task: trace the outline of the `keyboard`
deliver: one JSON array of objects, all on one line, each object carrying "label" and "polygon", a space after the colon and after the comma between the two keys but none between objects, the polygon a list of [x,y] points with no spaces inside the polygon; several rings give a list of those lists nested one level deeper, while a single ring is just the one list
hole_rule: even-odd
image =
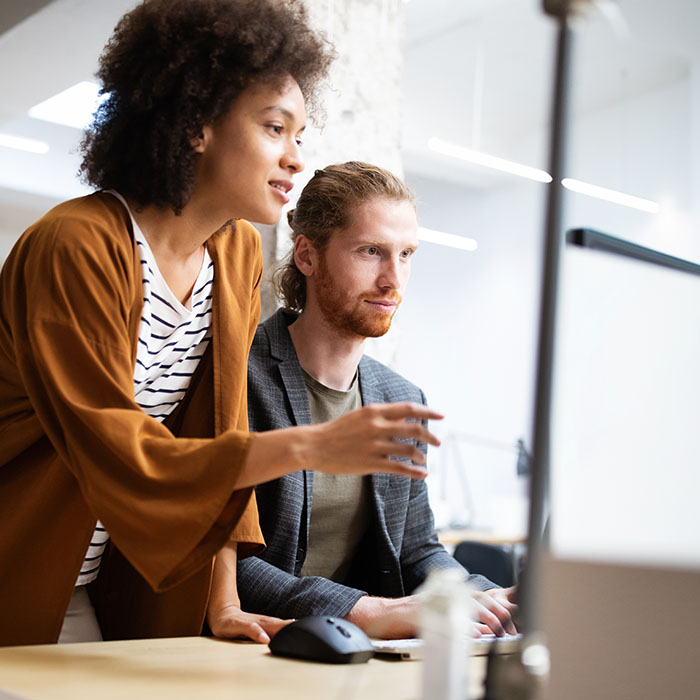
[{"label": "keyboard", "polygon": [[[513,653],[519,649],[519,645],[522,638],[522,634],[508,635],[501,637],[490,634],[475,638],[470,638],[468,643],[470,651],[470,655],[475,656],[486,655],[492,650],[498,653]],[[376,655],[385,655],[403,659],[421,659],[423,654],[424,640],[419,638],[410,638],[406,639],[384,640],[372,640]]]}]

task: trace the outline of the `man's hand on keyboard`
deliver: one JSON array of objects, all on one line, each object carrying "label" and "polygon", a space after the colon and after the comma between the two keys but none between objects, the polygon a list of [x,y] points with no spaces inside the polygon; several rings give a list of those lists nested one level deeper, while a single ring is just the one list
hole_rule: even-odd
[{"label": "man's hand on keyboard", "polygon": [[484,592],[479,591],[474,594],[474,600],[476,608],[476,636],[492,633],[499,637],[508,634],[516,634],[517,630],[513,621],[513,616],[518,607],[515,603],[515,587],[505,588],[495,588]]}]

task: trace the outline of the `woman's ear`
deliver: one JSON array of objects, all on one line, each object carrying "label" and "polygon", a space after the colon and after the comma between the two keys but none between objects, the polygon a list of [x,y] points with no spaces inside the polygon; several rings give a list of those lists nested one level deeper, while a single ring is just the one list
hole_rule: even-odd
[{"label": "woman's ear", "polygon": [[196,153],[203,153],[210,137],[210,128],[207,126],[203,126],[200,134],[190,139],[190,144],[193,149]]},{"label": "woman's ear", "polygon": [[318,254],[310,240],[305,235],[301,234],[296,237],[294,244],[294,261],[297,267],[304,276],[308,277],[312,276],[317,264]]}]

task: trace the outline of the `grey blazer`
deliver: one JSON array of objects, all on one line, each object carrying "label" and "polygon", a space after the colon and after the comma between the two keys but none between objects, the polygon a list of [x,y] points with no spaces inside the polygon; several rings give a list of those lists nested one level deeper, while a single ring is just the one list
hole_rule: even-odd
[{"label": "grey blazer", "polygon": [[[317,614],[344,617],[364,594],[400,598],[414,591],[425,578],[431,568],[462,568],[438,541],[424,481],[379,473],[370,476],[372,521],[360,547],[348,581],[339,583],[320,577],[299,577],[307,551],[314,471],[299,471],[276,480],[262,484],[256,488],[260,520],[267,547],[261,555],[241,560],[238,565],[238,588],[243,610],[286,618]],[[251,431],[262,431],[312,423],[303,375],[287,327],[295,317],[280,310],[258,326],[249,357],[248,382],[248,410]],[[426,403],[422,391],[377,361],[363,355],[359,365],[359,380],[363,404],[405,401]],[[483,591],[496,585],[481,576],[470,576],[471,582]]]}]

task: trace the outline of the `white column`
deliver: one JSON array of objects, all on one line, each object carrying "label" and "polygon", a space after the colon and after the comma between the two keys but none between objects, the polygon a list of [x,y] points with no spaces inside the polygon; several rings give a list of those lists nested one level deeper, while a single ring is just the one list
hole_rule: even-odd
[{"label": "white column", "polygon": [[[332,68],[329,84],[323,95],[324,118],[321,114],[321,129],[316,128],[311,120],[304,136],[305,171],[296,178],[291,207],[315,169],[331,164],[351,160],[364,160],[384,167],[401,176],[402,168],[400,153],[402,89],[401,82],[403,18],[403,4],[401,0],[305,0],[314,25],[326,34],[337,50],[338,57]],[[266,266],[266,281],[274,260],[279,260],[289,249],[289,233],[285,212],[274,233],[263,229],[263,247]],[[264,285],[262,292],[263,317],[277,306],[268,285]]]}]

